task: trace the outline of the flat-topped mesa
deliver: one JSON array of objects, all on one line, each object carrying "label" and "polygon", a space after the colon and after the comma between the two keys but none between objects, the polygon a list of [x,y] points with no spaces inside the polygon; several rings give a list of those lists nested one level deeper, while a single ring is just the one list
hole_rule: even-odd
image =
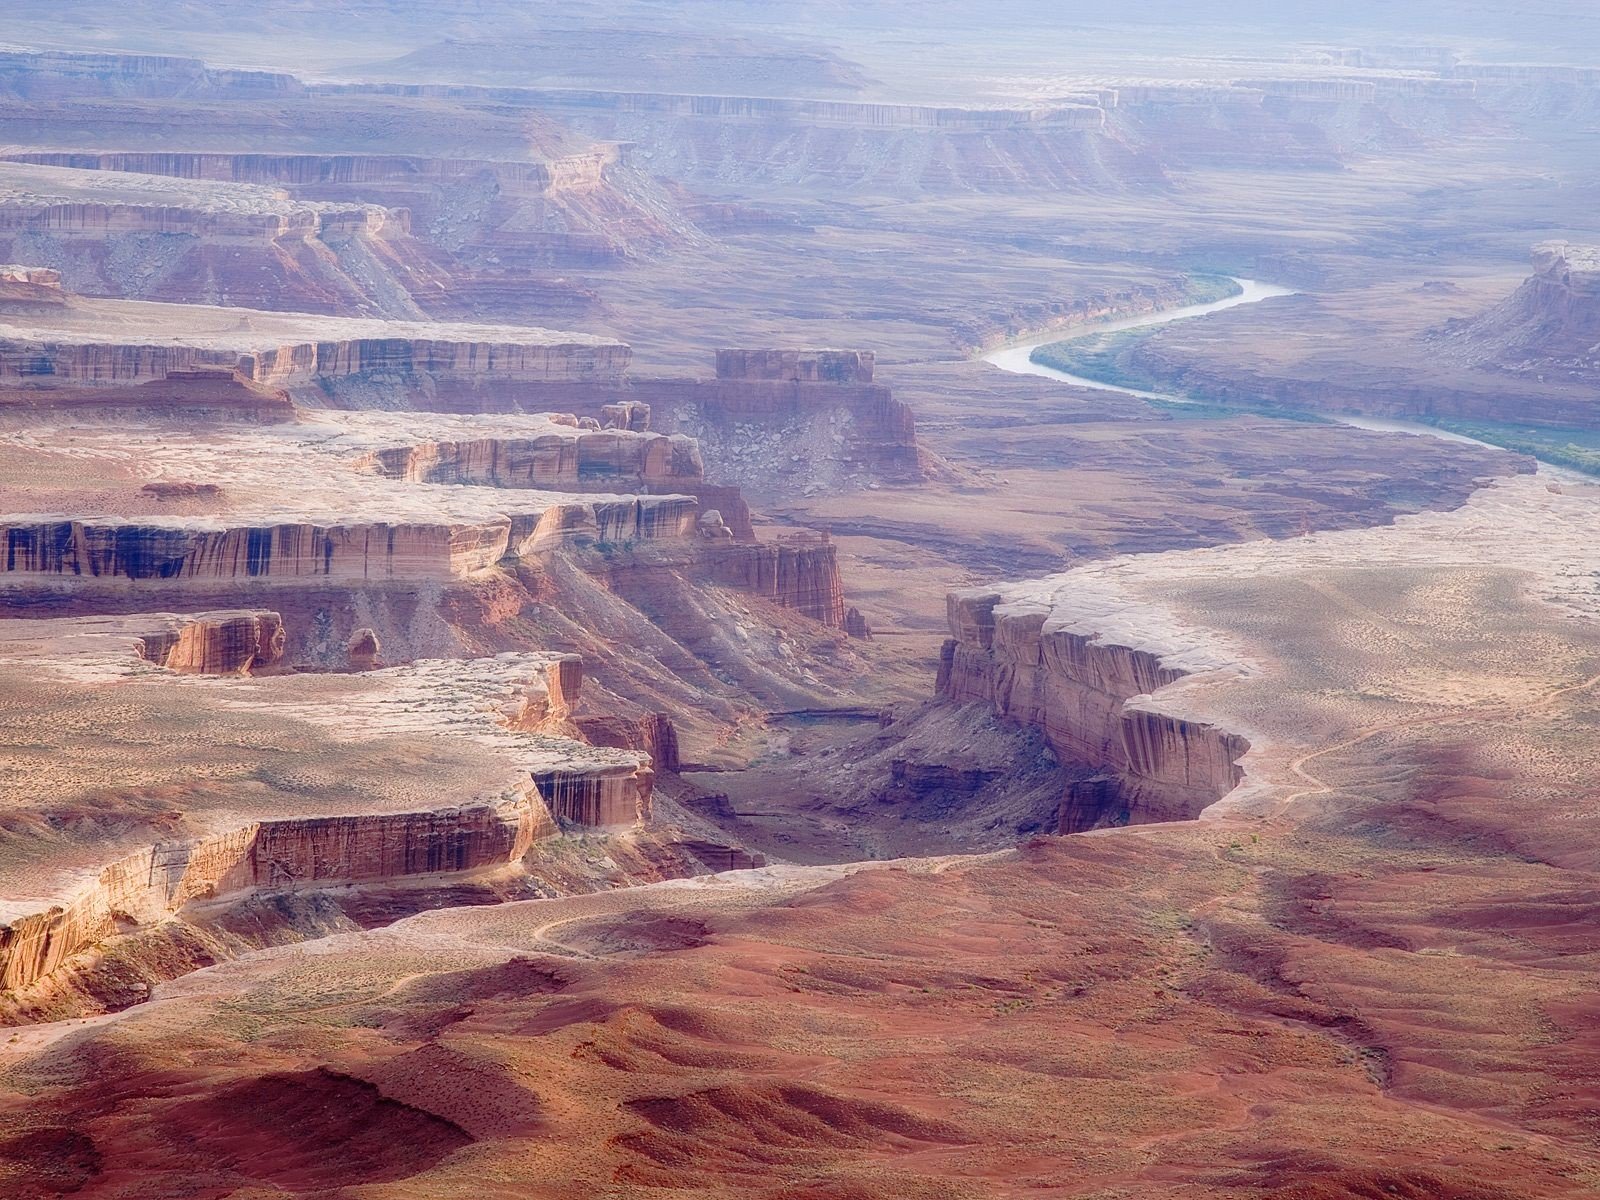
[{"label": "flat-topped mesa", "polygon": [[15,317],[0,311],[0,403],[67,406],[93,404],[95,389],[164,386],[152,390],[147,402],[157,405],[168,381],[198,372],[231,374],[235,382],[258,396],[285,391],[311,405],[355,408],[406,407],[468,411],[509,410],[551,388],[604,391],[621,386],[631,354],[628,345],[607,338],[528,327],[370,319],[112,300],[79,299],[48,319]]},{"label": "flat-topped mesa", "polygon": [[73,99],[89,96],[153,98],[182,97],[254,98],[300,94],[305,89],[293,75],[263,71],[210,68],[202,60],[171,56],[108,53],[0,51],[0,95],[30,100]]},{"label": "flat-topped mesa", "polygon": [[1101,638],[1092,615],[1079,624],[1044,602],[994,591],[972,590],[951,593],[947,600],[951,637],[942,648],[938,694],[952,703],[986,702],[998,714],[1040,730],[1062,761],[1099,769],[1103,777],[1072,789],[1062,801],[1060,831],[1075,832],[1103,825],[1191,819],[1239,785],[1244,775],[1237,762],[1249,748],[1246,739],[1234,733],[1164,711],[1154,694],[1193,672],[1164,653]]},{"label": "flat-topped mesa", "polygon": [[[0,924],[0,1005],[110,937],[178,915],[189,901],[503,868],[519,863],[536,841],[556,836],[560,826],[628,827],[648,817],[652,772],[647,754],[585,745],[559,735],[521,731],[563,713],[576,702],[582,671],[570,654],[511,654],[483,660],[429,661],[342,679],[342,702],[331,705],[317,693],[333,680],[325,676],[228,681],[225,711],[251,711],[335,729],[341,739],[398,739],[412,749],[430,738],[467,739],[481,759],[501,762],[507,770],[493,794],[448,800],[433,808],[344,814],[292,813],[250,820],[190,840],[159,842],[124,855],[56,900],[9,903]],[[103,650],[119,636],[100,618],[83,621],[52,621],[46,638],[33,637],[32,622],[0,622],[0,662],[15,667],[18,657],[40,659],[48,670],[74,670],[74,657],[85,657],[92,672],[137,670],[138,650],[123,636],[118,667]],[[152,617],[120,618],[129,629]]]}]

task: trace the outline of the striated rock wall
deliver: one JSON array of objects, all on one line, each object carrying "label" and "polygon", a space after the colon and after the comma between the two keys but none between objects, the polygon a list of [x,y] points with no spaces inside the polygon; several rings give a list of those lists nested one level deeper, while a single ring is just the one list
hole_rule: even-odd
[{"label": "striated rock wall", "polygon": [[9,991],[25,988],[62,966],[68,959],[117,934],[176,913],[186,902],[254,889],[281,890],[302,886],[464,871],[518,861],[538,838],[552,836],[555,828],[534,784],[522,794],[499,802],[422,812],[264,821],[193,843],[157,843],[101,870],[92,883],[70,901],[13,918],[0,927],[0,986]]},{"label": "striated rock wall", "polygon": [[69,333],[58,339],[13,336],[0,338],[0,385],[137,385],[199,370],[231,370],[244,381],[271,389],[335,385],[352,377],[374,377],[393,383],[424,377],[468,384],[522,383],[617,384],[625,371],[631,354],[626,344],[599,342],[514,343],[444,340],[405,336],[294,343],[266,349],[244,351],[226,346],[75,341]]},{"label": "striated rock wall", "polygon": [[1051,624],[1048,606],[1007,602],[998,592],[964,591],[947,598],[951,636],[942,651],[938,693],[952,703],[987,702],[996,713],[1040,730],[1062,761],[1097,767],[1116,780],[1114,789],[1103,783],[1098,796],[1066,796],[1062,816],[1063,827],[1075,830],[1122,811],[1134,823],[1191,818],[1236,787],[1243,777],[1238,761],[1249,747],[1245,738],[1210,725],[1184,720],[1161,711],[1147,697],[1186,675],[1151,652]]},{"label": "striated rock wall", "polygon": [[534,773],[534,782],[556,821],[590,827],[630,826],[650,818],[653,774],[649,769],[620,766],[614,768],[579,771],[553,770]]},{"label": "striated rock wall", "polygon": [[797,536],[770,543],[751,544],[729,543],[707,546],[704,552],[711,579],[720,584],[763,596],[833,628],[844,627],[845,605],[836,549],[827,539]]},{"label": "striated rock wall", "polygon": [[649,496],[557,503],[536,511],[475,522],[447,523],[359,523],[324,525],[311,522],[225,526],[219,522],[195,520],[179,524],[56,517],[9,517],[0,523],[0,579],[112,580],[212,583],[220,581],[380,583],[391,580],[450,580],[467,578],[506,559],[537,553],[583,537],[602,542],[685,538],[694,535],[699,509],[692,496]]},{"label": "striated rock wall", "polygon": [[175,629],[142,636],[144,658],[168,669],[188,674],[243,674],[272,668],[283,658],[286,636],[281,617],[275,612],[220,612],[199,614],[186,620]]},{"label": "striated rock wall", "polygon": [[633,492],[649,488],[693,488],[703,482],[704,470],[697,445],[689,437],[633,433],[619,430],[574,431],[570,434],[556,433],[529,438],[489,437],[464,441],[440,441],[376,451],[367,462],[382,475],[416,482],[466,484],[573,491]]},{"label": "striated rock wall", "polygon": [[619,343],[591,344],[536,344],[454,341],[395,336],[299,344],[239,355],[236,368],[243,377],[258,383],[290,387],[360,375],[406,378],[419,375],[474,380],[485,378],[521,381],[613,383],[620,379],[631,355],[628,347]]}]

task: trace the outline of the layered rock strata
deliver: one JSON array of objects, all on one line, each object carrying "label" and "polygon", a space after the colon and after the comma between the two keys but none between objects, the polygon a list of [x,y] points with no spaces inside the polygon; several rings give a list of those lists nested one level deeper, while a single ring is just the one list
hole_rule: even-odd
[{"label": "layered rock strata", "polygon": [[1090,788],[1078,784],[1063,800],[1060,822],[1064,831],[1074,832],[1097,825],[1190,819],[1235,788],[1244,777],[1239,761],[1250,745],[1241,735],[1167,711],[1160,702],[1159,692],[1191,674],[1228,669],[1234,664],[1199,649],[1144,644],[1116,607],[1098,608],[1091,590],[1079,605],[1068,587],[1047,597],[1025,585],[1006,591],[966,590],[948,596],[950,632],[942,653],[937,692],[951,703],[985,702],[998,714],[1041,731],[1061,761],[1099,768],[1106,773]]},{"label": "layered rock strata", "polygon": [[836,548],[825,535],[792,534],[770,543],[748,544],[729,543],[704,549],[712,579],[719,584],[760,595],[835,629],[845,627],[846,610]]},{"label": "layered rock strata", "polygon": [[0,519],[0,577],[9,582],[40,578],[77,583],[113,579],[175,583],[232,581],[376,583],[395,580],[459,580],[490,569],[503,561],[587,536],[601,543],[688,537],[696,527],[699,507],[691,497],[667,496],[555,503],[536,511],[506,515],[475,523],[355,521],[328,524],[316,519],[258,523],[159,517],[136,519],[8,516]]},{"label": "layered rock strata", "polygon": [[313,403],[355,407],[506,408],[519,388],[535,389],[553,384],[613,387],[621,383],[630,355],[627,345],[600,337],[507,326],[378,320],[123,301],[79,299],[46,321],[0,320],[0,399],[14,402],[46,389],[78,390],[146,385],[194,372],[229,372],[236,380],[259,388],[291,390]]},{"label": "layered rock strata", "polygon": [[[630,826],[648,816],[652,774],[648,756],[636,751],[591,747],[563,735],[537,732],[577,704],[582,672],[570,654],[514,654],[486,660],[422,662],[351,678],[337,706],[320,698],[318,678],[189,682],[225,688],[196,695],[222,712],[256,713],[325,727],[344,739],[463,738],[504,768],[501,785],[488,794],[447,800],[433,808],[341,814],[284,812],[227,826],[191,839],[166,840],[135,850],[93,874],[89,882],[46,902],[13,901],[5,906],[0,933],[0,989],[26,989],[107,938],[165,919],[193,901],[234,895],[472,871],[517,863],[537,840],[556,835],[561,825]],[[198,618],[156,617],[0,623],[0,664],[106,684],[148,667],[149,649],[170,640],[166,654],[184,668],[196,657],[183,640],[186,629],[247,629],[262,637],[276,614],[208,614]]]}]

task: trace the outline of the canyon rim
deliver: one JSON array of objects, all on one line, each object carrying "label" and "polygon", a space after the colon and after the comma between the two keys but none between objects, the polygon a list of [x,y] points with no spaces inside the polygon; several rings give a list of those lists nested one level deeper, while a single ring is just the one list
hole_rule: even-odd
[{"label": "canyon rim", "polygon": [[1234,5],[700,0],[333,0],[317,3],[8,0],[0,43],[0,1196],[29,1200],[674,1200],[1590,1200],[1600,1187],[1600,12],[1579,0],[1242,0]]}]

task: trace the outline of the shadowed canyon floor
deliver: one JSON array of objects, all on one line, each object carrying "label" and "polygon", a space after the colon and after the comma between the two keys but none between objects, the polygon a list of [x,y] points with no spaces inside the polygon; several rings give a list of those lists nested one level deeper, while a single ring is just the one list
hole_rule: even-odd
[{"label": "shadowed canyon floor", "polygon": [[[1068,16],[1044,2],[770,6],[727,0],[539,6],[379,0],[308,6],[17,3],[0,61],[0,1195],[39,1200],[578,1197],[1582,1200],[1600,1193],[1600,939],[1600,541],[1594,416],[1600,23],[1577,2],[1247,5],[1215,14],[1163,0]],[[1204,315],[1235,278],[1273,282]],[[1074,380],[1012,373],[1031,360],[1064,365]]]}]

